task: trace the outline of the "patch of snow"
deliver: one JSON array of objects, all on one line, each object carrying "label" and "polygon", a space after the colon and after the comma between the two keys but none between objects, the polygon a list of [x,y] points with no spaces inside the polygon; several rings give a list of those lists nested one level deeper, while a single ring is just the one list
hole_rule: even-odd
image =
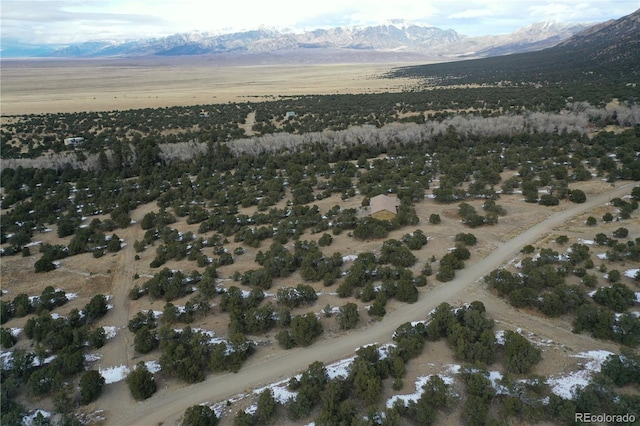
[{"label": "patch of snow", "polygon": [[495,332],[496,343],[500,345],[504,345],[505,343],[505,336],[504,338],[505,331],[503,330],[499,330]]},{"label": "patch of snow", "polygon": [[65,293],[65,295],[68,301],[70,301],[78,298],[78,294],[76,293]]},{"label": "patch of snow", "polygon": [[330,379],[334,379],[339,377],[346,378],[349,376],[350,370],[351,365],[355,359],[355,357],[351,357],[326,366],[327,375],[328,375]]},{"label": "patch of snow", "polygon": [[105,384],[109,384],[118,382],[124,380],[130,372],[130,368],[125,365],[119,365],[121,366],[110,367],[105,369],[99,368],[99,372],[101,376],[105,378]]},{"label": "patch of snow", "polygon": [[13,353],[14,352],[4,352],[0,351],[0,365],[3,369],[7,370],[11,368],[12,367]]},{"label": "patch of snow", "polygon": [[102,328],[104,329],[105,333],[105,338],[107,339],[111,339],[115,337],[117,333],[117,328],[114,326],[103,326]]},{"label": "patch of snow", "polygon": [[149,361],[145,362],[145,365],[148,370],[152,373],[154,374],[160,371],[161,371],[161,367],[158,361],[152,360],[153,361]]},{"label": "patch of snow", "polygon": [[353,261],[357,259],[358,256],[356,255],[345,255],[347,256],[343,256],[342,261],[343,259],[343,262]]},{"label": "patch of snow", "polygon": [[599,253],[601,254],[597,254],[597,257],[602,260],[606,260],[608,258],[606,253]]},{"label": "patch of snow", "polygon": [[635,278],[636,274],[640,271],[640,269],[628,269],[630,270],[626,270],[624,273],[625,276],[631,278]]},{"label": "patch of snow", "polygon": [[503,375],[498,371],[490,371],[489,373],[489,377],[488,377],[492,384],[492,386],[495,390],[497,394],[502,395],[507,395],[509,394],[508,389],[504,386],[497,382],[503,379]]},{"label": "patch of snow", "polygon": [[51,363],[55,358],[56,360],[56,355],[51,355],[53,356],[46,357],[44,360],[38,357],[35,357],[32,363],[33,366],[36,367],[46,364],[47,364]]},{"label": "patch of snow", "polygon": [[49,412],[41,409],[37,409],[36,411],[30,412],[22,418],[22,425],[25,426],[29,426],[33,425],[37,418],[40,417],[47,419],[51,418],[52,414]]},{"label": "patch of snow", "polygon": [[17,337],[22,331],[24,329],[20,328],[12,328],[11,327],[10,332],[13,337]]},{"label": "patch of snow", "polygon": [[276,402],[282,405],[286,404],[290,400],[296,397],[297,392],[293,392],[288,389],[289,378],[254,390],[253,391],[254,394],[261,394],[265,389],[270,389]]},{"label": "patch of snow", "polygon": [[243,411],[250,415],[254,415],[257,411],[258,407],[257,405],[252,405],[248,407]]},{"label": "patch of snow", "polygon": [[54,312],[50,314],[53,319],[55,320],[61,318],[65,318],[65,317],[55,312]]},{"label": "patch of snow", "polygon": [[428,381],[430,376],[420,376],[415,380],[415,385],[416,391],[411,394],[399,395],[395,395],[388,399],[386,403],[386,408],[392,408],[396,400],[402,401],[406,407],[410,401],[417,402],[421,396],[423,392],[422,388]]},{"label": "patch of snow", "polygon": [[553,393],[566,399],[572,399],[575,390],[585,387],[590,383],[592,375],[600,371],[602,364],[612,353],[604,350],[595,350],[577,354],[573,357],[583,358],[587,359],[583,369],[578,371],[572,372],[562,376],[551,377],[547,380]]},{"label": "patch of snow", "polygon": [[84,354],[84,361],[87,362],[94,362],[100,360],[102,357],[102,355],[98,353],[91,353],[89,354]]},{"label": "patch of snow", "polygon": [[592,240],[578,239],[577,242],[586,245],[594,245],[596,241]]},{"label": "patch of snow", "polygon": [[383,360],[389,357],[389,352],[390,354],[391,348],[396,348],[396,345],[391,343],[387,343],[387,344],[380,346],[378,350],[379,352],[380,360]]}]

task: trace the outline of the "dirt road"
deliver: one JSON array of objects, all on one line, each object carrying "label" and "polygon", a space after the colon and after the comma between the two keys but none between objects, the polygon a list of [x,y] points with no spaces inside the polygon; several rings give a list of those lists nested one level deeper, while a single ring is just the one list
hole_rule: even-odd
[{"label": "dirt road", "polygon": [[[403,307],[388,315],[381,321],[330,341],[323,341],[306,348],[293,350],[266,358],[245,367],[235,374],[211,375],[204,382],[170,391],[163,390],[147,401],[119,407],[108,414],[108,424],[119,425],[142,425],[175,424],[187,407],[200,403],[222,401],[232,396],[291,376],[303,370],[313,361],[328,363],[351,356],[358,347],[375,342],[384,343],[391,339],[392,334],[399,325],[409,321],[425,319],[428,312],[444,301],[450,302],[469,299],[475,293],[473,285],[483,276],[507,262],[525,245],[533,243],[574,216],[606,203],[612,198],[630,193],[633,184],[625,184],[606,193],[590,198],[583,204],[571,205],[565,210],[554,214],[501,245],[488,255],[458,273],[453,281],[441,284],[422,296],[417,303]],[[533,328],[537,322],[544,323],[543,319],[529,322]],[[548,329],[554,325],[544,324]],[[584,339],[592,340],[587,335]]]}]

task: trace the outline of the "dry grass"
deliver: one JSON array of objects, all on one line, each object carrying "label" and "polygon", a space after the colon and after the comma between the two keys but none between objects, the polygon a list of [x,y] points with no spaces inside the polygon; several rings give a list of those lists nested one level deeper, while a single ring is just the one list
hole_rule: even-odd
[{"label": "dry grass", "polygon": [[238,66],[201,59],[196,62],[178,62],[174,59],[52,60],[2,61],[2,92],[1,107],[2,115],[91,111],[103,111],[158,107],[198,105],[233,102],[262,101],[284,96],[315,94],[373,93],[398,91],[412,85],[411,80],[385,79],[380,76],[396,66],[406,64],[261,65],[257,66]]}]

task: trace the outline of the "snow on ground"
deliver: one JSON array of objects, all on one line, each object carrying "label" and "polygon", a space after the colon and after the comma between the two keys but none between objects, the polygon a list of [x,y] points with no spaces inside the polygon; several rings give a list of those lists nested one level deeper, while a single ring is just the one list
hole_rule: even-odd
[{"label": "snow on ground", "polygon": [[504,345],[505,344],[505,340],[504,333],[505,335],[505,330],[499,330],[495,332],[496,343],[500,345]]},{"label": "snow on ground", "polygon": [[329,310],[327,310],[327,307],[323,308],[319,313],[324,315],[325,314],[328,312],[329,314],[334,315],[339,313],[341,308],[333,306],[329,306]]},{"label": "snow on ground", "polygon": [[605,253],[599,253],[601,254],[597,254],[597,256],[599,259],[606,260],[607,258],[607,254]]},{"label": "snow on ground", "polygon": [[107,339],[111,339],[115,337],[117,333],[117,328],[114,326],[103,326],[102,328],[104,329],[105,333],[105,338]]},{"label": "snow on ground", "polygon": [[357,259],[358,256],[356,255],[345,255],[347,256],[343,256],[342,261],[343,259],[343,262],[353,261]]},{"label": "snow on ground", "polygon": [[288,384],[290,379],[286,379],[281,381],[253,390],[253,393],[257,395],[261,394],[265,389],[271,389],[274,399],[278,403],[284,405],[291,399],[296,397],[297,392],[293,392],[288,389]]},{"label": "snow on ground", "polygon": [[258,407],[257,405],[252,405],[248,407],[243,411],[250,415],[254,415],[257,411]]},{"label": "snow on ground", "polygon": [[149,361],[145,362],[145,365],[148,370],[152,373],[154,374],[160,371],[161,371],[161,367],[158,361],[152,360],[153,361]]},{"label": "snow on ground", "polygon": [[[415,383],[416,392],[406,395],[395,395],[388,399],[386,403],[387,408],[392,408],[396,400],[402,400],[405,406],[408,405],[408,401],[417,401],[421,396],[423,392],[422,388],[428,381],[432,374],[427,376],[421,376],[416,379]],[[437,374],[447,385],[452,385],[455,380],[453,376],[459,373],[461,369],[461,365],[455,364],[447,364],[445,370],[446,374]],[[498,372],[491,372],[494,373],[501,374]]]},{"label": "snow on ground", "polygon": [[153,313],[154,319],[158,319],[163,313],[162,311],[155,311],[154,309]]},{"label": "snow on ground", "polygon": [[498,395],[507,395],[509,394],[508,389],[504,386],[498,383],[499,380],[500,382],[503,378],[503,374],[498,371],[490,371],[489,373],[489,377],[488,377],[492,384],[492,386],[495,390]]},{"label": "snow on ground", "polygon": [[55,312],[54,312],[50,314],[53,319],[55,320],[61,318],[65,318],[65,317]]},{"label": "snow on ground", "polygon": [[[201,328],[195,327],[194,327],[190,329],[194,332],[198,332],[210,337],[208,343],[213,344],[218,344],[222,343],[227,345],[228,351],[231,351],[230,346],[227,340],[223,339],[224,338],[215,337],[215,332],[211,330],[206,330]],[[174,329],[174,331],[179,332],[181,333],[184,329]]]},{"label": "snow on ground", "polygon": [[594,245],[595,243],[595,241],[593,240],[577,239],[578,243],[586,245]]},{"label": "snow on ground", "polygon": [[422,388],[428,381],[431,376],[428,376],[421,376],[416,379],[415,384],[416,391],[412,394],[400,395],[395,395],[388,399],[386,403],[386,408],[392,408],[396,400],[401,400],[406,407],[410,401],[416,402],[421,396],[423,392]]},{"label": "snow on ground", "polygon": [[52,355],[48,357],[47,356],[44,360],[41,358],[36,356],[33,361],[32,364],[35,368],[42,365],[51,363],[55,358],[56,360],[56,355]]},{"label": "snow on ground", "polygon": [[84,354],[84,361],[88,363],[89,362],[94,362],[100,360],[102,357],[103,356],[99,353],[92,353],[88,354]]},{"label": "snow on ground", "polygon": [[0,366],[4,369],[10,369],[12,365],[13,356],[13,352],[0,352]]},{"label": "snow on ground", "polygon": [[624,272],[624,274],[626,277],[633,278],[637,275],[640,270],[640,269],[629,269]]},{"label": "snow on ground", "polygon": [[[22,426],[30,426],[36,424],[36,421],[39,418],[43,418],[47,419],[51,418],[51,413],[41,409],[37,409],[36,411],[30,412],[22,418]],[[37,423],[38,425],[42,423]]]},{"label": "snow on ground", "polygon": [[24,329],[20,328],[12,328],[11,327],[10,332],[13,337],[17,337],[22,331]]},{"label": "snow on ground", "polygon": [[388,343],[379,347],[379,352],[380,360],[383,360],[389,357],[389,352],[390,354],[391,349],[396,347],[396,345],[392,343]]},{"label": "snow on ground", "polygon": [[119,365],[121,366],[110,367],[105,369],[99,368],[99,372],[101,376],[105,378],[105,384],[109,384],[118,382],[124,380],[130,371],[129,367],[125,365]]},{"label": "snow on ground", "polygon": [[572,399],[575,390],[585,387],[590,383],[592,375],[600,371],[602,364],[612,353],[604,350],[592,350],[594,351],[584,352],[573,356],[587,359],[582,370],[571,372],[563,376],[549,377],[548,382],[553,393],[566,399]]},{"label": "snow on ground", "polygon": [[337,362],[329,365],[325,367],[327,371],[327,374],[331,380],[340,377],[347,378],[349,374],[351,365],[355,359],[355,357],[349,357],[351,358],[344,359]]}]

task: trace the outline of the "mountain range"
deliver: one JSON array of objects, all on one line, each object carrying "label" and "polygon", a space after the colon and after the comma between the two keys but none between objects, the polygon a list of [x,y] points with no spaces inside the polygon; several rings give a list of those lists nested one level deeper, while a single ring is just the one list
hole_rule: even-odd
[{"label": "mountain range", "polygon": [[555,22],[544,22],[524,27],[511,34],[476,37],[462,35],[451,29],[444,30],[433,26],[418,25],[403,21],[392,21],[373,26],[340,27],[295,33],[265,28],[227,34],[214,34],[203,32],[182,33],[160,38],[145,39],[122,42],[104,41],[83,42],[60,47],[12,44],[5,40],[2,49],[2,57],[45,57],[68,58],[126,57],[228,54],[256,55],[265,54],[310,56],[317,54],[326,58],[329,51],[338,56],[347,52],[365,54],[377,53],[386,54],[391,57],[449,59],[472,57],[484,57],[539,50],[553,46],[587,29],[589,24],[566,24]]},{"label": "mountain range", "polygon": [[394,77],[417,78],[431,85],[488,84],[516,84],[524,82],[531,82],[542,85],[554,84],[558,86],[579,85],[583,91],[585,87],[601,89],[608,86],[609,93],[620,99],[628,99],[636,103],[640,96],[640,87],[637,83],[640,70],[640,9],[631,14],[593,26],[547,49],[529,52],[459,61],[453,61],[397,68],[390,75]]}]

